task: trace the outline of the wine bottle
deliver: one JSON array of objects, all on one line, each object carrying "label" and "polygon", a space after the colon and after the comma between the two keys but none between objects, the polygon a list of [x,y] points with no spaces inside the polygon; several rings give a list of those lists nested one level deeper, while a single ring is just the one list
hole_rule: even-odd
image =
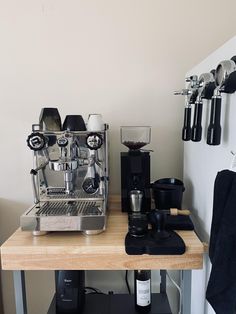
[{"label": "wine bottle", "polygon": [[135,308],[138,313],[149,313],[151,309],[151,270],[135,270],[134,273],[134,286],[135,292],[134,290],[135,298]]}]

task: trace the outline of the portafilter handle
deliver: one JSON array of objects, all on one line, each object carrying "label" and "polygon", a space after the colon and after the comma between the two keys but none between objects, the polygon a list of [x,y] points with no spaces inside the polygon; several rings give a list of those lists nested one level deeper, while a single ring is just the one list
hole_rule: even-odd
[{"label": "portafilter handle", "polygon": [[201,141],[202,135],[202,110],[203,104],[201,100],[200,101],[196,101],[195,105],[194,112],[193,124],[191,132],[191,140],[195,142],[197,142]]},{"label": "portafilter handle", "polygon": [[[189,141],[191,138],[191,106],[189,103],[188,97],[192,94],[191,90],[189,89],[182,89],[182,90],[174,92],[174,95],[182,95],[186,96],[186,104],[184,110],[184,121],[182,131],[182,140],[185,141]],[[189,82],[188,80],[187,82]]]},{"label": "portafilter handle", "polygon": [[211,103],[210,123],[208,127],[207,134],[207,144],[210,145],[219,145],[221,141],[221,126],[220,122],[221,118],[221,103],[222,99],[221,95],[216,95],[218,96],[213,96]]},{"label": "portafilter handle", "polygon": [[189,141],[191,138],[191,107],[185,107],[184,110],[184,122],[182,130],[182,140],[185,141]]}]

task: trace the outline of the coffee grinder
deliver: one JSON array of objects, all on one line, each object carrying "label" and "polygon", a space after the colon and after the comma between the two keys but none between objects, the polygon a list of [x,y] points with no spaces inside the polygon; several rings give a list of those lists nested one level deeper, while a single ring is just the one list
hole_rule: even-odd
[{"label": "coffee grinder", "polygon": [[121,152],[121,201],[122,211],[130,213],[132,212],[131,203],[131,194],[136,190],[142,192],[142,197],[141,212],[145,213],[150,211],[151,204],[150,183],[150,152],[142,150],[144,146],[150,143],[151,127],[147,126],[122,126],[120,130],[121,134],[121,143],[125,145],[129,150],[128,152]]}]

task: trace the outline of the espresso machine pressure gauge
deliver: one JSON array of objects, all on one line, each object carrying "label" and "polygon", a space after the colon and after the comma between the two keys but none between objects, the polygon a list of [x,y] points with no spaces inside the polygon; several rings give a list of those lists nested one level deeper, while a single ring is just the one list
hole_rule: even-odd
[{"label": "espresso machine pressure gauge", "polygon": [[94,154],[93,154],[88,157],[88,165],[87,172],[86,174],[83,182],[82,185],[83,190],[88,194],[95,194],[98,190],[99,189],[100,177],[96,169],[96,158]]},{"label": "espresso machine pressure gauge", "polygon": [[88,194],[94,194],[98,191],[99,185],[99,178],[94,178],[90,177],[85,179],[82,185],[84,191]]},{"label": "espresso machine pressure gauge", "polygon": [[103,142],[102,137],[97,133],[91,133],[87,136],[86,141],[87,147],[92,150],[96,150],[100,148],[102,146]]}]

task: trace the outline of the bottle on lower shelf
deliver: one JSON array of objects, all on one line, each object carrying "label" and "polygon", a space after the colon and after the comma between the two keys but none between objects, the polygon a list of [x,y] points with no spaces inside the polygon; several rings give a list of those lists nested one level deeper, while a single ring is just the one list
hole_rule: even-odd
[{"label": "bottle on lower shelf", "polygon": [[134,286],[135,304],[135,308],[138,313],[149,313],[151,309],[151,270],[135,270],[134,273]]}]

